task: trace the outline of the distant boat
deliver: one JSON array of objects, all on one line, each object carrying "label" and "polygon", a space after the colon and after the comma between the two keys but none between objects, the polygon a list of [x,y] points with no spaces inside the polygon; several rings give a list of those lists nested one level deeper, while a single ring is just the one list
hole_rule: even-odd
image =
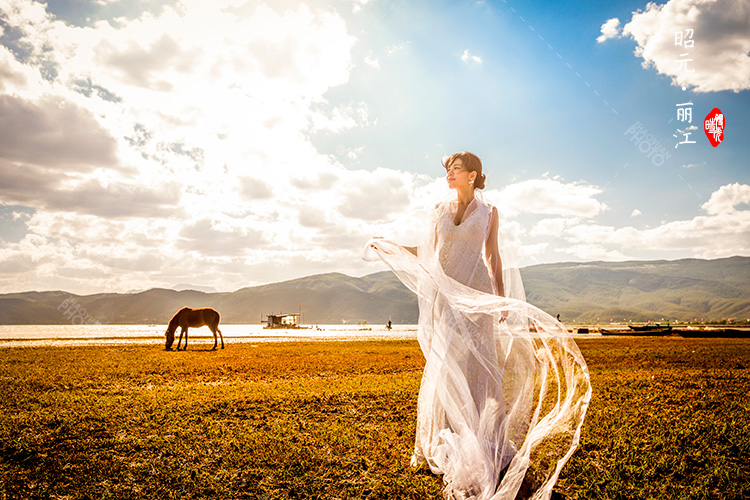
[{"label": "distant boat", "polygon": [[637,332],[646,332],[663,331],[667,331],[671,330],[671,326],[662,326],[658,324],[646,324],[648,325],[637,326],[629,325],[630,329]]},{"label": "distant boat", "polygon": [[603,328],[599,328],[600,333],[603,335],[639,336],[662,336],[672,332],[671,326],[645,325],[641,327],[637,326],[636,327],[630,326],[626,329],[609,330]]},{"label": "distant boat", "polygon": [[266,324],[263,328],[266,329],[307,329],[308,327],[299,326],[299,318],[302,314],[296,313],[291,314],[284,314],[272,315],[274,314],[267,315]]}]

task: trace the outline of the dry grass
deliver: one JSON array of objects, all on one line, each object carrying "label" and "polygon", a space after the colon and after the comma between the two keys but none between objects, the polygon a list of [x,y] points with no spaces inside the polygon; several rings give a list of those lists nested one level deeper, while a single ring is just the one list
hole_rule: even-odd
[{"label": "dry grass", "polygon": [[[424,469],[414,470],[407,466],[412,448],[416,401],[423,359],[415,341],[370,341],[362,342],[307,342],[228,345],[224,351],[165,352],[158,346],[39,348],[0,349],[0,498],[244,498],[407,499],[440,498],[441,480]],[[750,494],[750,341],[663,338],[587,339],[579,342],[590,367],[594,392],[580,447],[562,473],[556,491],[569,498],[747,498]]]}]

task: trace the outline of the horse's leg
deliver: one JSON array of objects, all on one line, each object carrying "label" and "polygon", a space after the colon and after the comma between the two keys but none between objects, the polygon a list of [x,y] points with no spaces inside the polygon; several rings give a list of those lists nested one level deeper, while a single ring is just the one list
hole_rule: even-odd
[{"label": "horse's leg", "polygon": [[221,335],[222,347],[223,350],[224,346],[223,336],[221,332],[218,328],[218,325],[212,325],[214,324],[210,325],[209,326],[209,327],[213,334],[215,340],[215,344],[214,345],[213,350],[216,350],[218,342],[217,335],[217,331],[220,337]]},{"label": "horse's leg", "polygon": [[180,336],[178,342],[177,350],[179,351],[183,336],[183,333],[185,336],[185,346],[184,350],[187,346],[187,328],[185,327],[181,327],[180,334]]},{"label": "horse's leg", "polygon": [[185,352],[187,350],[188,342],[188,331],[189,327],[187,325],[184,329],[185,335],[185,344],[184,348]]},{"label": "horse's leg", "polygon": [[208,326],[214,337],[215,342],[213,347],[212,350],[216,350],[217,348],[217,341],[218,343],[217,335],[217,331],[216,327],[212,324],[210,324],[206,326]]}]

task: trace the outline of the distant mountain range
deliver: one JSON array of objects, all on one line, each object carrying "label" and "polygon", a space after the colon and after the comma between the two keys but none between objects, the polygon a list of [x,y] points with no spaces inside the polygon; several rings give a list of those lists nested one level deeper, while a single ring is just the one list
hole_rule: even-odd
[{"label": "distant mountain range", "polygon": [[645,261],[572,263],[537,265],[521,269],[528,301],[553,315],[559,313],[564,322],[601,322],[629,320],[638,321],[670,319],[675,320],[717,320],[731,318],[741,322],[750,318],[750,257],[734,257],[710,260],[696,259]]},{"label": "distant mountain range", "polygon": [[[165,324],[181,306],[212,307],[220,311],[224,323],[261,323],[267,314],[302,312],[305,324],[375,323],[415,324],[418,317],[416,296],[402,285],[390,270],[358,278],[336,273],[318,275],[224,293],[187,290],[151,289],[143,292],[122,294],[105,293],[81,296],[60,291],[0,294],[0,324],[64,324],[87,322],[110,324]],[[566,263],[536,265],[521,269],[528,301],[553,315],[559,314],[564,322],[622,321],[716,319],[734,318],[743,321],[750,317],[750,257],[732,257],[712,260],[688,259],[673,261],[649,261]],[[82,316],[78,307],[86,310]]]}]

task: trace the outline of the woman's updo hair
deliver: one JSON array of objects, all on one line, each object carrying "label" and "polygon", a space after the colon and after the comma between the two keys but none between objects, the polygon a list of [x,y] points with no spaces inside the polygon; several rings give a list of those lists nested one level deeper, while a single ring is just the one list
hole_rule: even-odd
[{"label": "woman's updo hair", "polygon": [[482,172],[482,164],[480,159],[475,155],[469,152],[458,152],[460,153],[455,153],[443,160],[443,167],[447,170],[456,159],[460,159],[464,168],[465,168],[470,172],[476,172],[477,174],[473,187],[479,189],[484,189],[486,177]]}]

